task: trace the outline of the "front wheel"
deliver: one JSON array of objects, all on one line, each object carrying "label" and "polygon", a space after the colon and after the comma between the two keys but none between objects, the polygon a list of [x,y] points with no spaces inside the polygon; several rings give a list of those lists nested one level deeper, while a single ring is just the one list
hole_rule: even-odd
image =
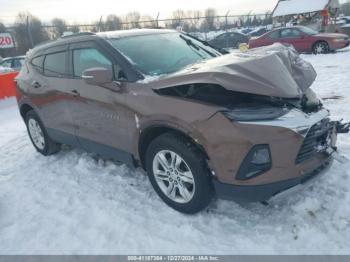
[{"label": "front wheel", "polygon": [[184,137],[175,133],[166,133],[153,140],[147,150],[146,161],[146,166],[151,184],[162,200],[171,207],[183,213],[196,213],[207,207],[211,200],[213,195],[213,190],[210,178],[210,174],[204,155],[195,147],[191,141]]},{"label": "front wheel", "polygon": [[313,53],[316,54],[324,54],[329,52],[329,46],[327,42],[321,41],[320,42],[316,42],[313,47]]}]

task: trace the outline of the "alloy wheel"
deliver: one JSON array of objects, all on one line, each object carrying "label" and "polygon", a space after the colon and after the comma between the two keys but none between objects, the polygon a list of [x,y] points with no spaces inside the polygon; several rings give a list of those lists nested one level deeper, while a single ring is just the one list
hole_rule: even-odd
[{"label": "alloy wheel", "polygon": [[327,52],[327,45],[324,43],[320,43],[322,42],[318,43],[314,46],[314,52],[317,54],[323,54]]},{"label": "alloy wheel", "polygon": [[162,150],[156,154],[153,160],[153,173],[156,181],[159,187],[164,194],[170,199],[175,202],[180,203],[187,203],[191,201],[195,192],[195,183],[193,175],[188,165],[183,158],[176,153],[172,151],[168,150]]},{"label": "alloy wheel", "polygon": [[45,141],[44,137],[43,132],[39,124],[35,119],[31,118],[30,118],[28,122],[28,127],[29,133],[31,137],[33,142],[38,149],[43,150],[45,147]]}]

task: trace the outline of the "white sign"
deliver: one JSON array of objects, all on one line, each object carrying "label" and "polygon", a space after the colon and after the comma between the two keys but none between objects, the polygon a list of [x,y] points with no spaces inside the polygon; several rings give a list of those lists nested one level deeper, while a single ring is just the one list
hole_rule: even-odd
[{"label": "white sign", "polygon": [[14,46],[14,42],[12,37],[10,33],[0,33],[0,48],[13,48]]}]

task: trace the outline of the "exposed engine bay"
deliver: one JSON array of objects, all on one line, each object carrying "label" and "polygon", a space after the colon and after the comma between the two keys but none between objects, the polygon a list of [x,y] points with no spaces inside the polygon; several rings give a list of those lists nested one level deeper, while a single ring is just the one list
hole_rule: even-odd
[{"label": "exposed engine bay", "polygon": [[227,90],[219,85],[211,84],[191,84],[189,85],[176,86],[158,90],[155,91],[161,95],[175,96],[183,98],[219,106],[222,107],[226,114],[231,115],[233,119],[244,121],[255,120],[258,118],[260,120],[267,120],[277,118],[283,115],[293,108],[299,109],[306,113],[318,112],[322,107],[322,103],[311,89],[309,89],[299,98],[283,98],[252,94]]}]

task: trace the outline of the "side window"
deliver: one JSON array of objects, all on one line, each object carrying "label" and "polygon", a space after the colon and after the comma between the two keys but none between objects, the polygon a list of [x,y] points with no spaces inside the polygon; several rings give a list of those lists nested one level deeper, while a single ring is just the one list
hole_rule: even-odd
[{"label": "side window", "polygon": [[32,66],[38,71],[42,73],[43,72],[43,68],[44,56],[40,56],[33,58],[31,61]]},{"label": "side window", "polygon": [[13,67],[15,68],[19,68],[23,65],[24,61],[23,59],[14,59],[13,63]]},{"label": "side window", "polygon": [[292,32],[293,36],[297,38],[297,37],[301,37],[301,32],[299,30],[295,29],[293,29]]},{"label": "side window", "polygon": [[216,38],[217,41],[221,41],[226,40],[227,36],[227,34],[225,33],[223,34],[222,34],[217,37]]},{"label": "side window", "polygon": [[44,74],[48,76],[55,77],[61,77],[66,74],[66,52],[57,52],[59,53],[55,53],[46,55],[44,62]]},{"label": "side window", "polygon": [[113,66],[111,61],[108,59],[100,52],[96,49],[92,48],[87,48],[85,49],[79,49],[73,50],[73,66],[74,76],[79,77],[83,76],[82,75],[84,70],[95,67],[101,67],[113,70]]},{"label": "side window", "polygon": [[281,37],[284,38],[295,38],[300,36],[300,32],[298,30],[294,29],[285,29],[281,31]]},{"label": "side window", "polygon": [[275,31],[269,34],[269,38],[273,39],[277,39],[280,38],[280,31],[278,30],[276,31]]},{"label": "side window", "polygon": [[4,67],[11,68],[12,64],[11,66],[12,63],[10,62],[13,60],[10,59],[5,61],[4,60],[1,64],[0,62],[0,66]]}]

